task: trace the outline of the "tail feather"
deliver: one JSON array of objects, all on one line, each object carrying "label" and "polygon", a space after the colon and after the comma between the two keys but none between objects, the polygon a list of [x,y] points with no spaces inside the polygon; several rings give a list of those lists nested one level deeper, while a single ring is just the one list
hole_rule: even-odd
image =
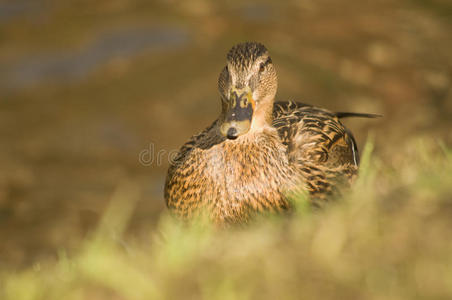
[{"label": "tail feather", "polygon": [[345,112],[338,112],[334,114],[340,119],[343,118],[354,117],[371,118],[376,118],[381,117],[384,115],[376,114],[361,113]]}]

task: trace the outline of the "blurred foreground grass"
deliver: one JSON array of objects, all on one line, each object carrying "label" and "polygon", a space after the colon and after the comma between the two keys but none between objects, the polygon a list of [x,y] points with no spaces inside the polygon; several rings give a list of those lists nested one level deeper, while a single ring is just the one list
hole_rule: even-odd
[{"label": "blurred foreground grass", "polygon": [[0,298],[7,300],[47,299],[301,299],[452,299],[452,151],[440,143],[426,140],[419,140],[399,149],[403,159],[388,164],[371,155],[373,143],[368,143],[363,155],[360,177],[351,190],[342,200],[319,212],[312,212],[305,207],[289,217],[276,217],[258,221],[245,228],[215,229],[202,222],[183,226],[167,215],[162,216],[158,226],[149,230],[149,236],[132,239],[123,235],[133,208],[137,192],[132,184],[127,184],[119,188],[98,228],[74,254],[68,255],[62,249],[57,263],[37,262],[30,269],[3,271],[0,275],[1,288]]}]

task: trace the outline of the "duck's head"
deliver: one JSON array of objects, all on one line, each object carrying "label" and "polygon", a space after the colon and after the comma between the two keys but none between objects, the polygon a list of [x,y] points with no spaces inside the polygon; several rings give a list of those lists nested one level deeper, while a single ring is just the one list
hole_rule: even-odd
[{"label": "duck's head", "polygon": [[277,78],[275,70],[268,52],[264,45],[254,42],[246,42],[234,46],[227,55],[227,64],[223,69],[219,78],[219,87],[222,103],[222,115],[220,129],[221,133],[229,139],[234,139],[251,131],[260,129],[264,126],[271,124],[271,119],[274,99],[277,89]]}]

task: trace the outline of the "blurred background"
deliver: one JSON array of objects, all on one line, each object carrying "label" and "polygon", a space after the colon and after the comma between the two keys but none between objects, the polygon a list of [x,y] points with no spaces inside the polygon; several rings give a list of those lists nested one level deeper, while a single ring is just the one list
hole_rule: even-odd
[{"label": "blurred background", "polygon": [[54,259],[59,249],[72,250],[96,226],[115,190],[123,182],[132,182],[141,188],[128,233],[136,237],[155,223],[164,209],[163,188],[168,156],[182,145],[188,137],[200,131],[216,118],[220,110],[216,79],[224,64],[227,51],[237,42],[260,41],[269,49],[279,76],[278,100],[297,100],[333,110],[384,114],[380,120],[354,119],[344,121],[355,134],[361,148],[370,131],[376,134],[376,153],[388,162],[403,159],[397,151],[401,145],[418,138],[439,139],[452,145],[452,3],[448,0],[396,0],[366,1],[303,0],[281,1],[213,1],[69,0],[64,1],[16,0],[0,1],[0,267],[20,268],[42,259]]}]

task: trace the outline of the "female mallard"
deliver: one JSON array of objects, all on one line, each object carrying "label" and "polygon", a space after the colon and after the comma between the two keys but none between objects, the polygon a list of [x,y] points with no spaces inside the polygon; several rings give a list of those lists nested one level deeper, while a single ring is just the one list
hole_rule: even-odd
[{"label": "female mallard", "polygon": [[227,54],[227,64],[223,69],[219,78],[219,89],[223,108],[220,117],[210,126],[183,145],[168,171],[165,186],[165,198],[169,209],[184,218],[190,218],[204,210],[215,223],[246,222],[254,214],[265,211],[280,211],[290,209],[291,205],[287,194],[299,191],[308,191],[313,204],[318,205],[342,182],[350,182],[357,172],[359,159],[356,144],[352,135],[339,120],[341,117],[352,116],[372,117],[374,115],[346,113],[335,113],[308,105],[292,102],[274,102],[277,86],[277,76],[267,49],[261,43],[247,43],[235,45]]}]

